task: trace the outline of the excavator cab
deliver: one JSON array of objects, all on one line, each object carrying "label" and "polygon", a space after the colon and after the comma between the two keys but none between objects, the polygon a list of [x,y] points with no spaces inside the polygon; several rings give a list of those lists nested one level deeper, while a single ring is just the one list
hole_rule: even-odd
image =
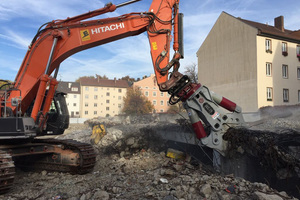
[{"label": "excavator cab", "polygon": [[65,97],[66,94],[62,92],[56,92],[52,101],[49,112],[47,114],[47,118],[46,129],[42,131],[41,135],[58,135],[63,134],[65,129],[69,128],[69,114],[66,102]]}]

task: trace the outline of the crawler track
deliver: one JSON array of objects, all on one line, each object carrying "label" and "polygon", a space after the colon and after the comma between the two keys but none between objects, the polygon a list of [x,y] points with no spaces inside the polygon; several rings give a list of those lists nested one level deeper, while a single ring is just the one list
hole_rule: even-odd
[{"label": "crawler track", "polygon": [[0,194],[6,193],[7,192],[11,189],[13,185],[15,172],[15,168],[14,163],[10,154],[9,154],[4,151],[0,151]]},{"label": "crawler track", "polygon": [[[92,171],[96,161],[96,155],[91,144],[83,143],[73,140],[68,140],[46,139],[35,139],[33,142],[34,145],[40,144],[43,146],[47,145],[50,149],[54,146],[54,151],[44,154],[36,153],[36,155],[32,155],[23,157],[17,160],[16,165],[29,170],[43,170],[64,172],[68,172],[74,174],[84,174]],[[69,158],[69,155],[73,155],[74,153],[75,157]]]}]

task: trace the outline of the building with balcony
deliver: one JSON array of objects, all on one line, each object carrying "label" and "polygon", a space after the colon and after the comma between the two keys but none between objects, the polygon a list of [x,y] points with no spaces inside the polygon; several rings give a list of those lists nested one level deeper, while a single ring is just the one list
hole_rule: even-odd
[{"label": "building with balcony", "polygon": [[281,16],[274,19],[274,26],[251,21],[235,17],[223,12],[222,12],[203,43],[197,52],[198,62],[198,73],[199,82],[208,87],[213,91],[235,102],[242,107],[244,112],[252,112],[264,106],[293,105],[300,103],[300,30],[292,31],[284,28],[284,17]]},{"label": "building with balcony", "polygon": [[73,117],[79,118],[80,116],[80,107],[81,91],[80,84],[77,82],[64,82],[60,81],[58,85],[57,90],[58,91],[66,93],[66,101],[68,108],[70,117],[75,118]]},{"label": "building with balcony", "polygon": [[154,74],[151,74],[150,77],[148,77],[136,82],[134,82],[133,87],[139,87],[142,91],[143,93],[153,105],[154,107],[154,111],[152,112],[159,113],[165,112],[167,111],[169,107],[169,103],[168,103],[170,95],[168,93],[160,91],[157,85],[156,78]]},{"label": "building with balcony", "polygon": [[128,81],[122,80],[110,80],[95,78],[80,78],[81,94],[81,99],[80,114],[82,118],[92,118],[100,116],[102,117],[113,116],[117,115],[122,113],[123,103],[123,98],[126,94],[127,89],[129,85]]}]

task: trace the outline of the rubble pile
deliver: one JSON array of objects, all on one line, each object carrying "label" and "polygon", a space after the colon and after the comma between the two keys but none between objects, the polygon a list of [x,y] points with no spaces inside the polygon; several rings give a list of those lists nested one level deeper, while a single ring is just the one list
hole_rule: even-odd
[{"label": "rubble pile", "polygon": [[256,182],[252,183],[241,178],[238,178],[231,175],[222,176],[214,172],[208,167],[200,163],[195,161],[187,155],[182,159],[175,159],[166,156],[166,141],[155,132],[156,126],[163,127],[165,122],[167,128],[172,123],[176,124],[176,119],[171,119],[171,121],[163,121],[157,117],[146,116],[150,118],[143,119],[135,118],[103,119],[96,119],[89,121],[85,124],[77,124],[71,125],[64,135],[57,137],[61,139],[74,139],[83,142],[90,143],[92,130],[91,125],[101,122],[106,122],[107,133],[98,144],[94,144],[94,148],[97,154],[97,162],[92,173],[81,175],[74,175],[63,173],[42,171],[40,172],[25,172],[18,170],[17,171],[14,187],[10,193],[4,195],[0,195],[0,199],[20,200],[33,199],[43,200],[48,199],[88,200],[93,199],[97,200],[120,199],[124,200],[129,199],[191,200],[201,199],[212,200],[247,199],[268,200],[297,199],[287,195],[285,191],[278,191],[271,188],[265,184]]}]

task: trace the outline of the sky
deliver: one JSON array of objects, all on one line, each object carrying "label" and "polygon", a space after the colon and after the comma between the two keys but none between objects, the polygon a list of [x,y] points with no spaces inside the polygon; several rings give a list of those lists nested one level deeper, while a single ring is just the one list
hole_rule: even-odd
[{"label": "sky", "polygon": [[[40,26],[45,23],[57,19],[63,19],[104,7],[105,4],[111,2],[117,5],[127,0],[71,0],[67,1],[55,0],[0,0],[0,79],[9,80],[13,81],[16,75],[30,43]],[[197,63],[197,59],[196,52],[200,47],[222,11],[226,12],[235,17],[239,17],[252,21],[274,25],[274,18],[283,15],[285,28],[291,30],[296,30],[300,29],[300,0],[294,0],[200,0],[181,0],[179,9],[184,15],[184,59],[181,60],[180,71],[184,73],[184,68]],[[74,81],[81,76],[86,76],[105,75],[110,79],[123,77],[128,75],[134,78],[141,78],[145,75],[149,76],[154,70],[151,59],[149,43],[146,32],[142,34],[116,41],[86,50],[73,55],[61,63],[59,73],[57,79],[63,81]],[[97,18],[102,18],[113,17],[132,12],[141,12],[148,11],[151,1],[149,0],[143,0],[117,9],[115,12],[102,15]]]}]

